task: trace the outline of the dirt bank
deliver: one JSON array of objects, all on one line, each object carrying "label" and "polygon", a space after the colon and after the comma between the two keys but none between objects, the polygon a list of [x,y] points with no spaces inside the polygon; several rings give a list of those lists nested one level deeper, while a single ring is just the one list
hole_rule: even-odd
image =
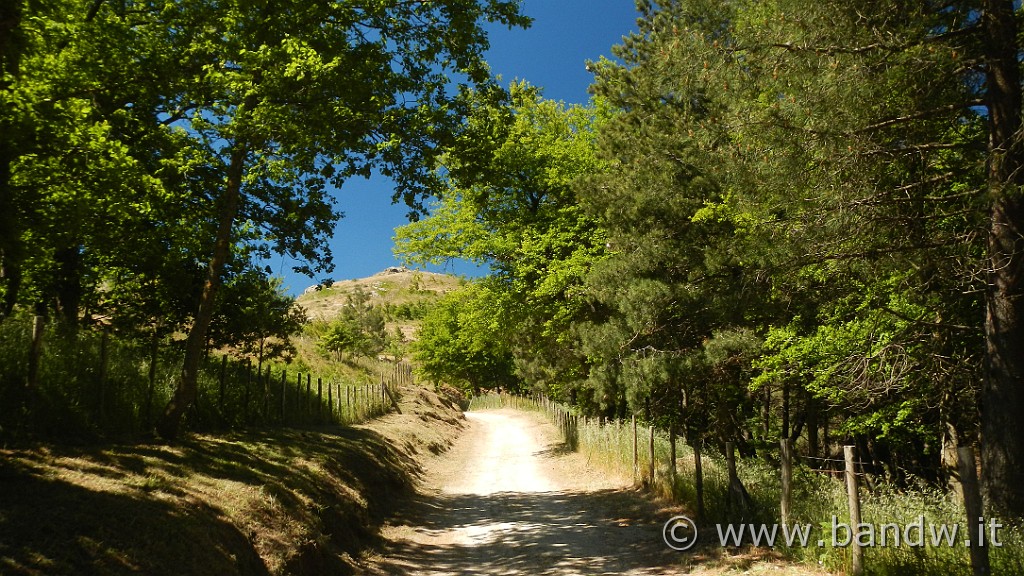
[{"label": "dirt bank", "polygon": [[419,472],[417,458],[445,450],[462,426],[462,415],[456,406],[423,389],[403,390],[402,414],[392,414],[363,426],[260,431],[195,436],[177,446],[143,445],[72,447],[41,445],[0,450],[0,574],[144,574],[148,575],[311,574],[350,574],[352,557],[376,539],[376,527],[410,491]]}]

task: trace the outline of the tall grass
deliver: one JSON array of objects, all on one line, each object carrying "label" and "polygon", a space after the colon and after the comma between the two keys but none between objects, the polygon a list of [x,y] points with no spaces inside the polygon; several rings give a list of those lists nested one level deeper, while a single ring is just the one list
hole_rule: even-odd
[{"label": "tall grass", "polygon": [[[971,574],[967,536],[968,524],[962,504],[955,495],[922,485],[912,489],[886,484],[861,489],[861,521],[874,527],[876,545],[864,550],[866,573],[885,576],[967,576]],[[671,445],[667,434],[656,429],[654,436],[655,477],[650,477],[649,427],[639,425],[636,443],[638,460],[634,469],[634,439],[632,421],[600,421],[575,415],[571,409],[544,400],[518,399],[493,394],[472,399],[472,409],[508,407],[546,411],[590,463],[620,476],[632,477],[656,494],[694,508],[696,504],[695,463],[693,449],[677,441],[677,461],[674,475],[669,468]],[[780,537],[776,547],[791,558],[841,573],[849,567],[850,547],[832,547],[832,522],[849,524],[846,486],[842,476],[802,465],[795,465],[793,470],[791,524],[813,526],[809,546],[785,547]],[[777,459],[737,458],[737,474],[750,496],[750,505],[742,508],[730,502],[726,458],[711,446],[702,449],[704,512],[703,525],[738,523],[751,524],[774,524],[780,521],[781,479]],[[988,546],[993,575],[1013,576],[1024,574],[1024,528],[1007,526],[997,532],[1002,546]],[[890,531],[886,546],[881,546],[881,527],[892,524],[902,529],[920,521],[925,528],[923,547],[893,544]],[[955,545],[934,545],[927,527],[958,526],[961,534]],[[842,541],[846,534],[840,529],[837,534]],[[564,425],[568,414],[573,425]]]},{"label": "tall grass", "polygon": [[[33,437],[72,440],[88,440],[102,437],[128,439],[149,436],[154,423],[175,390],[182,363],[180,346],[161,345],[153,363],[152,342],[120,338],[85,329],[72,334],[49,329],[44,335],[36,388],[27,389],[31,324],[28,317],[13,317],[0,324],[0,438]],[[379,377],[364,374],[358,379],[318,378],[278,362],[265,363],[259,373],[255,364],[213,354],[205,359],[199,375],[197,400],[186,416],[186,425],[195,430],[218,430],[232,427],[335,422],[353,423],[385,412],[390,404],[379,386]],[[379,372],[391,376],[393,367],[379,366]]]},{"label": "tall grass", "polygon": [[478,410],[512,408],[530,411],[540,411],[544,409],[535,399],[521,396],[492,392],[474,396],[469,399],[467,410],[473,411]]}]

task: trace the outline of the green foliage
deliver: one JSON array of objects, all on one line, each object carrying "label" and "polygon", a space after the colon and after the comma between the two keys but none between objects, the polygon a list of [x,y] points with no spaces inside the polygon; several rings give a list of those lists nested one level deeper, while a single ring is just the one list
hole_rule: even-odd
[{"label": "green foliage", "polygon": [[[66,331],[60,325],[48,324],[44,328],[38,387],[30,393],[25,390],[32,319],[30,315],[17,314],[0,324],[0,355],[6,368],[0,372],[0,443],[42,440],[72,443],[151,440],[154,421],[172,394],[181,368],[180,341],[155,333],[141,339],[137,333],[118,329]],[[367,391],[367,374],[374,383],[384,366],[376,362],[361,364],[359,373],[312,373],[302,360],[272,359],[267,350],[261,367],[251,358],[215,353],[204,359],[198,381],[199,400],[187,416],[188,428],[199,431],[222,431],[230,428],[326,422],[330,415],[335,422],[356,422],[385,411],[378,392]],[[334,413],[329,412],[327,386],[333,386]],[[359,395],[346,396],[346,388],[360,388]],[[318,399],[317,378],[323,379],[321,393]],[[307,377],[312,385],[307,394]]]},{"label": "green foliage", "polygon": [[348,296],[346,303],[336,318],[327,325],[319,339],[319,347],[323,353],[332,354],[340,360],[345,353],[355,356],[370,357],[383,351],[387,340],[383,313],[370,303],[370,295],[361,290],[357,290]]},{"label": "green foliage", "polygon": [[[956,54],[969,51],[971,30],[944,35],[965,25],[961,4],[946,10],[890,3],[845,6],[789,0],[754,3],[694,2],[640,4],[639,31],[612,50],[618,59],[590,63],[597,76],[592,91],[615,111],[597,132],[598,154],[606,169],[578,184],[585,209],[606,232],[613,253],[587,275],[588,291],[599,314],[576,326],[589,361],[590,410],[647,412],[694,432],[738,440],[756,426],[755,394],[797,434],[825,408],[842,414],[840,433],[873,439],[890,448],[939,444],[948,424],[970,434],[977,420],[957,406],[975,404],[981,357],[979,284],[985,211],[980,202],[982,122],[972,103],[974,87],[956,77]],[[936,452],[922,457],[934,471]]]},{"label": "green foliage", "polygon": [[290,338],[299,332],[308,321],[304,310],[288,295],[283,291],[283,281],[279,278],[266,279],[261,271],[249,269],[230,279],[219,295],[218,313],[211,326],[211,342],[218,347],[233,347],[242,355],[255,357],[260,366],[265,359],[283,358],[289,360],[296,352]]},{"label": "green foliage", "polygon": [[[0,8],[0,236],[0,322],[24,307],[55,318],[71,332],[100,318],[135,334],[189,332],[179,394],[161,427],[169,434],[195,396],[198,367],[211,323],[217,343],[235,345],[261,358],[296,324],[253,263],[276,253],[287,256],[309,275],[329,272],[333,262],[327,244],[340,213],[331,202],[330,190],[376,169],[396,182],[395,196],[417,211],[437,180],[434,161],[456,133],[468,109],[467,89],[492,85],[482,54],[487,46],[485,22],[526,27],[517,2],[501,0],[445,0],[438,2],[261,2],[242,4],[202,0],[153,4],[142,0],[42,2],[17,1]],[[262,325],[250,312],[270,307],[276,326]]]},{"label": "green foliage", "polygon": [[445,383],[476,392],[484,389],[505,388],[517,389],[519,382],[513,372],[513,357],[507,343],[507,336],[502,319],[495,313],[501,310],[502,291],[496,291],[489,281],[470,284],[447,294],[427,313],[411,351],[421,374],[438,384]]},{"label": "green foliage", "polygon": [[432,304],[427,301],[412,301],[392,305],[388,305],[385,309],[385,313],[388,319],[402,321],[420,320],[424,318],[431,308]]},{"label": "green foliage", "polygon": [[447,179],[445,195],[433,207],[428,218],[396,230],[396,252],[412,263],[440,263],[459,256],[487,265],[495,273],[485,288],[488,297],[473,299],[474,306],[491,305],[490,317],[499,322],[518,377],[558,395],[567,394],[583,372],[585,361],[579,354],[570,325],[587,312],[580,287],[589,268],[604,255],[604,234],[594,219],[584,214],[572,184],[582,175],[601,169],[594,154],[593,131],[607,112],[602,106],[569,106],[542,99],[537,90],[525,84],[513,84],[507,95],[491,91],[472,94],[470,116],[455,142],[445,152],[443,173]]},{"label": "green foliage", "polygon": [[[584,351],[592,365],[587,382],[594,392],[592,408],[613,417],[628,410],[664,420],[693,434],[733,438],[739,434],[747,406],[743,383],[752,354],[745,345],[729,351],[726,334],[746,334],[745,339],[757,342],[756,324],[770,309],[766,300],[766,281],[746,271],[744,248],[754,219],[723,181],[721,170],[728,169],[703,142],[698,130],[716,120],[721,108],[698,85],[697,72],[685,61],[667,57],[668,44],[682,51],[693,39],[684,34],[661,35],[662,29],[682,29],[687,6],[667,7],[641,22],[641,32],[614,50],[624,64],[606,60],[592,64],[598,75],[592,90],[617,110],[597,133],[597,152],[608,169],[577,182],[586,212],[601,223],[612,253],[586,276],[586,291],[599,313],[577,327]],[[730,11],[729,5],[718,5],[694,19],[712,29]]]}]

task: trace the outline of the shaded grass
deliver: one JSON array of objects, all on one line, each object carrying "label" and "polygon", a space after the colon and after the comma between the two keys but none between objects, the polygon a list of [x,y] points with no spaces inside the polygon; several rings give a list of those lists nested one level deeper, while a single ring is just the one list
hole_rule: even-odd
[{"label": "shaded grass", "polygon": [[[95,442],[110,439],[132,440],[152,438],[153,424],[173,394],[179,380],[182,357],[178,348],[163,344],[153,365],[151,343],[111,336],[84,329],[72,335],[49,326],[44,336],[35,391],[26,390],[31,322],[28,316],[9,317],[0,327],[0,442],[42,439],[74,443]],[[342,377],[336,367],[325,373],[309,376],[308,367],[267,361],[261,368],[233,358],[223,364],[223,357],[215,354],[205,359],[199,375],[197,400],[185,416],[186,429],[208,432],[248,426],[268,426],[365,421],[390,409],[376,389],[382,373],[389,377],[394,366],[365,358],[346,368]],[[336,366],[324,359],[322,367]]]},{"label": "shaded grass", "polygon": [[[589,462],[612,473],[635,478],[637,482],[657,494],[695,509],[696,493],[693,449],[678,441],[676,475],[669,474],[670,445],[667,433],[655,430],[655,477],[648,477],[650,461],[648,427],[642,426],[638,432],[639,461],[634,477],[633,432],[631,422],[618,422],[602,425],[593,420],[578,420],[571,430],[572,442]],[[831,527],[833,515],[837,522],[849,523],[846,488],[841,475],[832,475],[803,466],[794,467],[792,523],[815,526],[809,547],[775,547],[788,557],[838,572],[849,568],[849,548],[831,547]],[[781,482],[778,462],[750,458],[737,460],[737,474],[751,497],[751,506],[740,508],[730,502],[727,468],[724,456],[709,446],[701,452],[706,525],[735,523],[772,525],[778,522]],[[922,518],[925,525],[958,525],[962,531],[967,529],[966,514],[955,496],[923,485],[910,489],[880,483],[869,490],[861,488],[862,522],[878,527],[888,523],[903,527]],[[865,550],[865,564],[868,575],[914,576],[970,575],[969,552],[961,537],[955,546],[934,546],[928,541],[924,547],[898,546],[876,546]],[[993,575],[1015,576],[1024,573],[1024,528],[1004,527],[999,533],[1003,546],[988,548]],[[473,400],[473,408],[517,407],[528,410],[546,410],[534,400],[489,394]],[[563,406],[547,407],[557,423],[556,413],[568,411]],[[816,547],[818,538],[825,540],[826,546]]]},{"label": "shaded grass", "polygon": [[[46,445],[0,450],[0,574],[342,574],[352,572],[348,558],[376,540],[376,525],[392,511],[392,504],[410,490],[418,472],[412,453],[431,450],[440,438],[451,437],[453,425],[445,420],[458,414],[436,399],[423,403],[428,391],[411,390],[405,412],[361,427],[317,427],[195,436],[176,446],[126,445],[75,447]],[[416,414],[449,410],[438,418],[419,418]]]}]

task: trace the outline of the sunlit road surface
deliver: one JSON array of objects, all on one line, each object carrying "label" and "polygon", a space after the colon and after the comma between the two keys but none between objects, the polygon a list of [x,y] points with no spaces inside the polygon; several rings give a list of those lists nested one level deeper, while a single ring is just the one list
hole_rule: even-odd
[{"label": "sunlit road surface", "polygon": [[679,566],[679,553],[668,549],[661,537],[662,522],[668,516],[627,488],[622,479],[613,479],[590,468],[582,456],[562,449],[555,428],[536,414],[509,410],[467,413],[469,424],[453,448],[428,469],[422,496],[383,531],[388,544],[367,570],[368,574],[451,575],[462,574],[513,575],[626,574],[631,575],[688,573]]}]

